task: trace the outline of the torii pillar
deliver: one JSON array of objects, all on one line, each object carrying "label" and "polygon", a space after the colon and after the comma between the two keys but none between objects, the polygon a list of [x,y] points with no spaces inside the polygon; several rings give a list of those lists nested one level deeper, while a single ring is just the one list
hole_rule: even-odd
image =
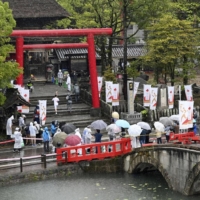
[{"label": "torii pillar", "polygon": [[[90,73],[91,84],[92,100],[92,104],[91,115],[94,116],[98,116],[100,113],[100,106],[98,88],[97,76],[96,63],[96,56],[95,51],[94,36],[97,35],[108,35],[112,34],[112,29],[110,28],[94,28],[92,29],[69,29],[47,30],[14,30],[12,34],[11,33],[11,37],[16,37],[16,57],[18,64],[19,62],[19,67],[23,68],[23,50],[26,48],[24,44],[24,40],[23,37],[51,37],[72,36],[87,36],[88,50],[89,69]],[[23,85],[23,74],[19,74],[21,75],[17,78],[17,84]],[[74,44],[74,48],[76,45],[76,49],[77,48],[79,44]],[[48,44],[47,46],[44,46],[44,48],[47,48]],[[81,48],[81,43],[80,46]],[[29,47],[30,49],[30,44]]]}]

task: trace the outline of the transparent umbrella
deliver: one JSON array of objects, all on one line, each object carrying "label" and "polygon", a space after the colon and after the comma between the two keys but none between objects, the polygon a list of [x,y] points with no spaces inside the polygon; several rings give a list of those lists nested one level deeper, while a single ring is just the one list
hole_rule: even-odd
[{"label": "transparent umbrella", "polygon": [[178,121],[179,123],[179,115],[171,115],[170,118],[171,119],[175,121]]},{"label": "transparent umbrella", "polygon": [[121,132],[121,128],[115,124],[111,124],[107,126],[106,130],[109,132],[113,131],[111,132],[113,133],[117,133]]},{"label": "transparent umbrella", "polygon": [[141,127],[139,125],[133,124],[135,125],[131,125],[128,129],[128,132],[130,136],[135,137],[140,136],[140,135],[142,131]]},{"label": "transparent umbrella", "polygon": [[145,122],[138,122],[137,125],[141,127],[143,129],[147,130],[151,130],[151,128],[149,124]]},{"label": "transparent umbrella", "polygon": [[159,119],[159,123],[160,121],[165,127],[168,126],[173,126],[174,124],[173,120],[168,117],[162,117]]},{"label": "transparent umbrella", "polygon": [[164,132],[165,128],[163,124],[162,123],[157,121],[158,122],[154,122],[155,129],[159,131]]}]

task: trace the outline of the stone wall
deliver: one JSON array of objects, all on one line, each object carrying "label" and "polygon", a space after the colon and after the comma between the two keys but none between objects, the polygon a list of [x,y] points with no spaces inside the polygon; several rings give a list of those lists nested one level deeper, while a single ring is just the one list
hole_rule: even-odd
[{"label": "stone wall", "polygon": [[45,180],[53,178],[55,178],[73,176],[74,174],[83,173],[112,173],[116,172],[123,171],[123,161],[122,157],[117,157],[119,158],[101,160],[97,160],[88,162],[83,161],[83,162],[71,164],[68,164],[61,166],[50,168],[44,169],[40,169],[28,172],[24,172],[15,174],[4,175],[0,174],[0,186],[4,186],[16,184],[21,183],[31,182]]}]

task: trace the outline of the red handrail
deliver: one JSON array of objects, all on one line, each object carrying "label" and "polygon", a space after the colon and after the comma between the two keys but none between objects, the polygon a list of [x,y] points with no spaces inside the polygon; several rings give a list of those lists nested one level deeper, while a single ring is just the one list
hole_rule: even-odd
[{"label": "red handrail", "polygon": [[[100,159],[98,160],[104,159],[110,157],[108,158],[119,156],[128,153],[132,151],[131,142],[130,138],[121,138],[121,139],[113,141],[97,143],[95,143],[84,145],[69,147],[58,148],[56,149],[57,157],[56,155],[57,160],[57,164],[69,162],[77,162],[85,160],[86,161],[90,161],[94,159]],[[91,151],[86,151],[89,149]],[[77,153],[81,153],[80,155]],[[111,151],[108,150],[111,149]],[[67,157],[64,156],[68,155],[67,156]]]}]

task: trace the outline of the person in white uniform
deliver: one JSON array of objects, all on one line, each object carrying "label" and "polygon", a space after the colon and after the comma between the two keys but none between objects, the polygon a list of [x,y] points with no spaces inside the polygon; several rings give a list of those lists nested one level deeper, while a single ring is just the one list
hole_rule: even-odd
[{"label": "person in white uniform", "polygon": [[7,122],[6,129],[7,138],[10,139],[12,134],[12,124],[13,126],[12,120],[14,120],[14,116],[13,115],[9,118],[8,118]]}]

